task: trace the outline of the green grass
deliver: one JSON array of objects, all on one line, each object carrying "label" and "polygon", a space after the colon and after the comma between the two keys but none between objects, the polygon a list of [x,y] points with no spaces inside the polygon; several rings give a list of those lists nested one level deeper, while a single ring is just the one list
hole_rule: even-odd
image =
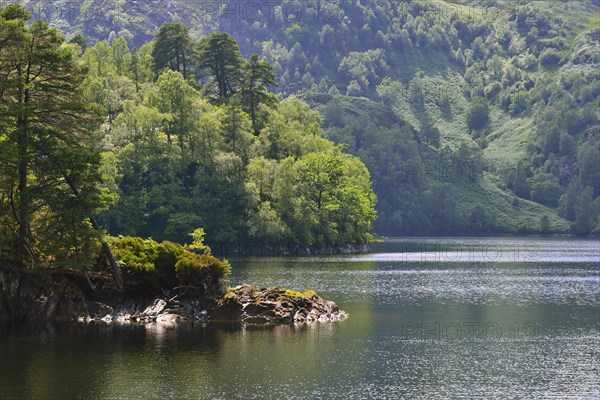
[{"label": "green grass", "polygon": [[505,114],[495,110],[493,112],[491,133],[487,136],[488,144],[483,153],[483,158],[486,164],[494,171],[502,171],[508,168],[516,166],[520,161],[524,161],[528,159],[527,148],[528,144],[532,142],[535,134],[535,127],[533,119],[529,117],[519,118],[510,118]]},{"label": "green grass", "polygon": [[554,233],[567,233],[569,229],[569,223],[557,215],[555,210],[525,199],[518,199],[518,205],[513,205],[514,196],[511,192],[500,189],[495,181],[495,176],[485,172],[483,179],[479,182],[469,182],[456,187],[458,211],[466,215],[469,213],[473,204],[481,204],[487,215],[495,217],[497,230],[501,232],[512,233],[522,232],[525,226],[528,233],[538,233],[541,227],[541,219],[545,214],[550,222],[550,230]]}]

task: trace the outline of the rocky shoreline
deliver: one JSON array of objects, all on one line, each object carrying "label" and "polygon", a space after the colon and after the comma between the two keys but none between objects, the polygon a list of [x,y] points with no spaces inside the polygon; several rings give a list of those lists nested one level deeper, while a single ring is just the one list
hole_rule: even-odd
[{"label": "rocky shoreline", "polygon": [[0,269],[0,322],[77,322],[81,323],[100,322],[104,323],[173,324],[188,322],[235,322],[245,324],[297,324],[315,322],[330,322],[344,320],[348,315],[333,302],[324,299],[311,291],[302,293],[278,288],[260,288],[250,285],[244,285],[229,289],[221,296],[208,297],[206,288],[176,288],[157,296],[144,296],[137,293],[121,293],[111,290],[90,293],[82,279],[65,274],[56,273],[49,276],[25,272],[17,269]]}]

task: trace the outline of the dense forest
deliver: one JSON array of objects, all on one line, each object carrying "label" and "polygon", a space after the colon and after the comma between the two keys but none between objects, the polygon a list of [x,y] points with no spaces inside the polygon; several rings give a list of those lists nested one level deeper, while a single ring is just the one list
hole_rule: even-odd
[{"label": "dense forest", "polygon": [[[160,272],[160,265],[214,264],[223,275],[228,267],[212,257],[204,240],[226,251],[242,247],[301,246],[316,249],[369,243],[376,212],[369,172],[361,161],[324,137],[321,115],[295,96],[282,100],[268,90],[277,86],[271,65],[254,55],[244,59],[235,40],[227,33],[215,33],[193,42],[182,24],[165,24],[159,30],[151,49],[130,50],[124,38],[88,46],[84,36],[75,36],[69,43],[44,20],[27,24],[32,15],[23,7],[13,4],[0,11],[0,207],[0,242],[4,257],[42,265],[71,265],[93,268],[99,253],[118,270],[117,260],[134,270]],[[204,258],[193,261],[197,254],[189,249],[198,249]]]},{"label": "dense forest", "polygon": [[[369,242],[371,229],[380,234],[531,233],[598,233],[600,224],[599,7],[592,1],[479,2],[342,0],[337,2],[195,2],[172,0],[149,2],[21,1],[32,14],[20,16],[11,5],[3,13],[0,40],[2,85],[1,196],[3,240],[30,238],[45,253],[66,243],[86,243],[106,229],[113,235],[129,235],[184,243],[195,228],[204,227],[211,245],[304,245],[318,247]],[[68,43],[52,27],[59,29]]]}]

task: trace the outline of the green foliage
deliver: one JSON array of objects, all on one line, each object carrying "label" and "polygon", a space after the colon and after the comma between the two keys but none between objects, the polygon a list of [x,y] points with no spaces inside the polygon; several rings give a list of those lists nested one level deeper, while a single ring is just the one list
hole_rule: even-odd
[{"label": "green foliage", "polygon": [[573,225],[573,231],[578,234],[582,235],[586,235],[590,233],[595,229],[597,229],[600,211],[598,207],[598,202],[594,202],[593,197],[593,189],[589,187],[585,187],[579,197],[576,201],[574,207],[575,219]]},{"label": "green foliage", "polygon": [[[157,291],[161,288],[171,288],[177,284],[177,279],[183,285],[202,285],[206,283],[217,282],[220,278],[224,283],[231,273],[231,267],[227,261],[221,261],[211,255],[210,248],[203,244],[204,234],[202,229],[198,229],[193,233],[194,243],[187,247],[167,241],[159,243],[151,239],[144,239],[137,237],[109,237],[109,243],[117,260],[121,262],[126,273],[129,281],[140,281],[144,283],[147,289]],[[205,254],[197,254],[192,251],[203,250]]]},{"label": "green foliage", "polygon": [[479,130],[485,127],[489,121],[489,115],[490,111],[489,106],[487,99],[481,97],[475,99],[472,103],[468,113],[467,114],[467,124],[470,130]]},{"label": "green foliage", "polygon": [[540,222],[540,232],[546,234],[550,232],[550,222],[548,216],[545,215],[541,217]]},{"label": "green foliage", "polygon": [[210,255],[212,254],[212,250],[209,246],[205,244],[205,232],[203,228],[199,228],[195,230],[190,234],[193,240],[191,244],[187,248],[191,251],[201,251],[203,254]]},{"label": "green foliage", "polygon": [[156,34],[155,41],[152,53],[154,73],[158,76],[166,67],[176,72],[180,72],[186,78],[189,71],[192,58],[192,51],[191,40],[188,34],[187,28],[181,23],[177,22],[169,22],[162,25]]},{"label": "green foliage", "polygon": [[431,145],[436,148],[440,148],[440,143],[441,135],[440,131],[437,127],[433,125],[433,122],[429,119],[427,119],[424,124],[420,134],[422,138],[421,140],[424,141],[427,146]]},{"label": "green foliage", "polygon": [[593,195],[597,197],[600,193],[600,149],[597,142],[592,139],[589,142],[581,146],[578,157],[580,164],[580,174],[583,185],[591,187],[593,191]]},{"label": "green foliage", "polygon": [[[222,249],[247,243],[262,244],[327,246],[369,241],[375,201],[367,171],[358,159],[345,156],[322,136],[320,114],[294,96],[280,103],[266,86],[276,86],[270,65],[254,56],[242,63],[236,43],[227,34],[214,34],[197,43],[198,54],[206,56],[200,66],[209,76],[208,86],[214,83],[216,101],[210,102],[196,88],[196,84],[169,67],[152,80],[130,84],[136,75],[117,67],[117,58],[134,61],[122,40],[114,39],[112,49],[103,41],[90,48],[83,57],[90,71],[87,94],[108,110],[110,128],[106,137],[106,153],[113,155],[110,166],[113,189],[118,190],[119,200],[115,207],[102,214],[102,221],[111,227],[111,233],[147,237],[184,243],[190,240],[186,233],[202,225],[211,239],[211,243]],[[278,173],[270,177],[269,190],[261,189],[256,193],[256,185],[266,184],[266,179],[254,182],[263,163],[269,163]],[[319,174],[328,174],[337,167],[341,175],[329,181],[319,181]],[[210,249],[199,238],[189,247],[210,254]],[[314,207],[314,190],[322,190],[322,204]],[[123,79],[127,83],[113,89],[111,82]],[[129,87],[131,91],[112,94],[121,87]],[[217,84],[224,79],[227,83],[225,89]],[[306,214],[302,207],[311,207],[312,213]]]},{"label": "green foliage", "polygon": [[250,238],[270,244],[284,244],[289,243],[313,246],[328,246],[349,243],[367,243],[370,239],[369,233],[375,216],[374,209],[375,197],[370,188],[370,178],[367,170],[358,159],[341,153],[338,149],[332,147],[328,152],[311,152],[296,159],[289,157],[279,161],[262,158],[254,159],[249,166],[249,176],[246,185],[252,207],[248,213],[247,225]]},{"label": "green foliage", "polygon": [[84,53],[87,49],[89,45],[87,40],[84,36],[80,34],[75,34],[69,41],[69,43],[73,43],[78,45],[80,49],[80,55]]},{"label": "green foliage", "polygon": [[551,207],[558,207],[559,201],[561,194],[561,187],[557,182],[553,181],[552,177],[543,177],[539,176],[541,177],[536,177],[531,185],[531,199],[542,204],[547,205]]},{"label": "green foliage", "polygon": [[540,64],[546,68],[550,68],[558,64],[562,58],[562,54],[556,50],[551,48],[546,48],[540,55],[539,60]]},{"label": "green foliage", "polygon": [[1,219],[12,232],[22,262],[26,264],[46,264],[84,267],[92,262],[94,249],[100,236],[89,221],[97,212],[105,208],[112,199],[101,187],[99,142],[101,138],[94,132],[99,121],[97,112],[82,96],[79,86],[85,76],[75,62],[73,53],[57,30],[49,27],[45,21],[38,21],[26,26],[26,21],[31,15],[21,6],[11,5],[0,11],[0,41],[2,48],[0,55],[0,118],[0,203],[11,210],[9,217]]},{"label": "green foliage", "polygon": [[118,238],[112,238],[110,242],[111,247],[114,249],[115,257],[122,262],[123,262],[126,270],[132,273],[139,272],[156,272],[155,262],[159,256],[158,243],[150,239],[145,240],[138,237],[120,237]]},{"label": "green foliage", "polygon": [[267,86],[278,86],[274,79],[274,75],[271,65],[267,62],[259,59],[257,54],[253,54],[243,65],[243,74],[241,88],[242,105],[245,111],[250,117],[252,121],[252,127],[256,136],[258,136],[266,121],[265,113],[260,111],[261,105],[272,106],[276,103],[275,97],[267,91]]},{"label": "green foliage", "polygon": [[177,277],[181,285],[186,286],[200,286],[206,283],[218,284],[220,281],[224,286],[231,273],[231,266],[226,260],[222,261],[210,255],[206,254],[184,253],[178,260],[175,266]]},{"label": "green foliage", "polygon": [[207,93],[215,94],[217,100],[221,102],[225,101],[238,91],[242,78],[242,70],[243,60],[238,46],[234,38],[230,35],[224,32],[214,32],[201,40],[197,47],[197,58],[199,61],[199,67],[204,76],[208,78],[206,89]]}]

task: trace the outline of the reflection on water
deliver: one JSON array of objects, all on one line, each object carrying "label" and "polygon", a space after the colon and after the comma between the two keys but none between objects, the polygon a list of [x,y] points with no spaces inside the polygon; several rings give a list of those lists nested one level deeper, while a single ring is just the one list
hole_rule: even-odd
[{"label": "reflection on water", "polygon": [[[246,282],[304,290],[314,288],[350,313],[350,318],[340,323],[296,326],[256,327],[193,324],[177,326],[70,325],[2,328],[0,346],[0,399],[80,399],[289,398],[379,399],[410,398],[597,398],[600,394],[600,316],[600,252],[596,241],[521,239],[495,239],[403,239],[380,244],[373,255],[292,259],[271,258],[235,260],[233,284]],[[481,253],[484,246],[496,248],[503,254],[522,254],[518,261],[503,256],[490,262],[473,256],[473,261],[402,259],[407,254],[434,254],[447,251]]]}]

